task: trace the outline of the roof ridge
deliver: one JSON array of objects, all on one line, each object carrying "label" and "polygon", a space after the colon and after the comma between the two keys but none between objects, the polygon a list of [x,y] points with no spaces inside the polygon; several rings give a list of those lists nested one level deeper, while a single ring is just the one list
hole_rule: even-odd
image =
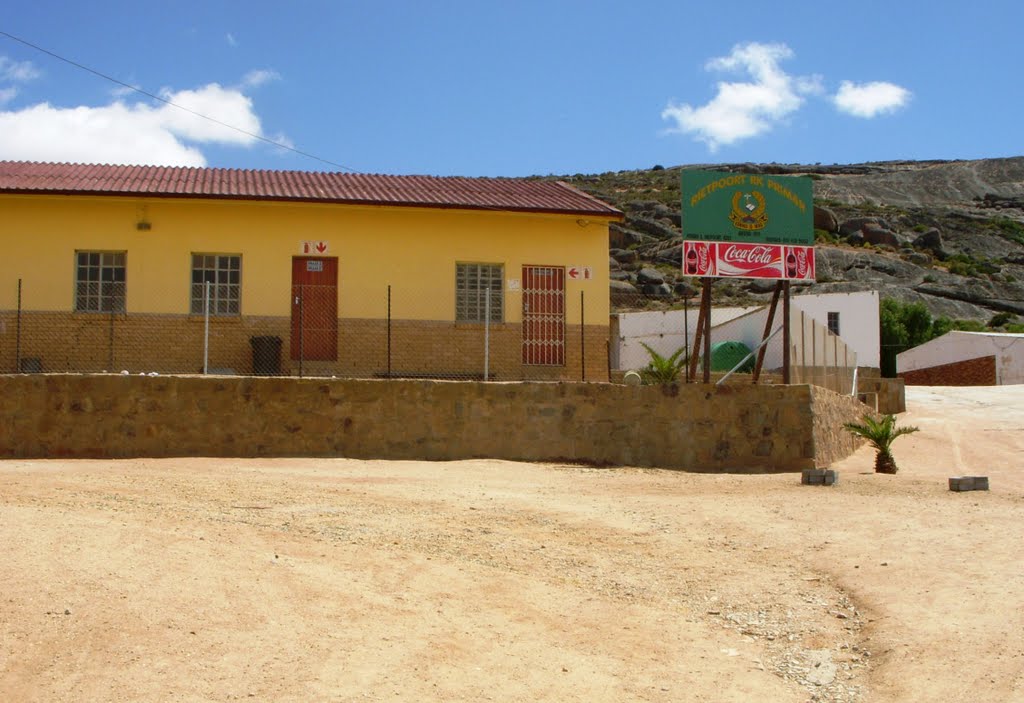
[{"label": "roof ridge", "polygon": [[190,197],[212,199],[307,201],[359,204],[533,212],[599,216],[621,220],[622,213],[610,205],[565,183],[539,179],[501,177],[433,176],[208,167],[111,164],[52,163],[27,161],[0,161],[0,193],[83,195],[127,195],[157,197]]}]

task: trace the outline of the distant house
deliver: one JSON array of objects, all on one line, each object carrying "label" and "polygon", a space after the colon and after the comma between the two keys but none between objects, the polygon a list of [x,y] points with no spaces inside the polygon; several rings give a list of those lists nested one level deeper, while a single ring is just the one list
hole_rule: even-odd
[{"label": "distant house", "polygon": [[1024,383],[1024,334],[952,331],[944,335],[898,354],[896,359],[898,376],[903,378],[907,385],[971,386],[990,385],[1007,385]]},{"label": "distant house", "polygon": [[205,367],[249,373],[258,340],[281,340],[273,371],[288,375],[299,368],[325,375],[455,377],[489,376],[496,379],[607,380],[609,223],[623,218],[618,210],[565,184],[538,180],[374,175],[221,169],[0,162],[0,237],[5,260],[0,272],[0,370],[197,372]]}]

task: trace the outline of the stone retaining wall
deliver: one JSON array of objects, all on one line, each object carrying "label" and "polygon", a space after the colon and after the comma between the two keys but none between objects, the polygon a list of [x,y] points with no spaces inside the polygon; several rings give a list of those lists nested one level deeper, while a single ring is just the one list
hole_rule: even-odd
[{"label": "stone retaining wall", "polygon": [[65,375],[0,375],[0,457],[279,456],[337,456],[359,458],[448,460],[480,457],[534,461],[560,461],[734,472],[797,471],[825,466],[853,451],[858,444],[840,427],[844,421],[858,419],[866,408],[854,399],[810,386],[699,385],[630,387],[610,384],[517,383],[177,376]]}]

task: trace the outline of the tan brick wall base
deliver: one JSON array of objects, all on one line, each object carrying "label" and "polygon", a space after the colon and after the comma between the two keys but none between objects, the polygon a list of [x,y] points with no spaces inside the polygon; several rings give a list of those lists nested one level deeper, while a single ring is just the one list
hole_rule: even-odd
[{"label": "tan brick wall base", "polygon": [[906,385],[923,386],[983,386],[996,384],[996,361],[994,355],[930,367],[902,373],[898,376],[905,381]]},{"label": "tan brick wall base", "polygon": [[[203,317],[144,314],[111,315],[50,312],[24,312],[21,319],[20,358],[38,359],[44,372],[120,372],[198,373],[202,371],[205,327]],[[485,333],[483,325],[436,321],[392,320],[390,343],[393,376],[483,378]],[[494,380],[608,381],[608,327],[588,324],[581,340],[580,325],[566,325],[564,366],[526,366],[521,361],[521,329],[519,324],[496,324],[490,330],[489,375]],[[282,338],[281,374],[299,374],[299,364],[290,354],[291,321],[286,317],[244,317],[211,319],[209,335],[209,367],[239,374],[253,373],[251,337],[276,336]],[[369,378],[385,376],[388,371],[388,330],[386,320],[362,319],[339,319],[338,324],[338,358],[331,362],[303,362],[304,375]],[[0,312],[0,372],[17,372],[18,326],[15,312]]]},{"label": "tan brick wall base", "polygon": [[860,417],[864,407],[854,399],[809,386],[688,385],[631,387],[598,383],[501,383],[275,378],[32,374],[0,376],[0,457],[264,456],[334,456],[364,458],[445,460],[478,457],[536,461],[570,461],[609,465],[651,466],[702,471],[768,472],[821,467],[850,453],[858,445],[840,425]]}]

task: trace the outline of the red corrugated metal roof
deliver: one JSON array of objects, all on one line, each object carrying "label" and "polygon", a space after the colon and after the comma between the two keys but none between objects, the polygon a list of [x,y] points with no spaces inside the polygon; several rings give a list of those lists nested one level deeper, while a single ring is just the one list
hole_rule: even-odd
[{"label": "red corrugated metal roof", "polygon": [[479,178],[381,175],[319,172],[254,170],[152,166],[132,166],[0,161],[0,193],[103,195],[290,201],[545,212],[621,218],[622,212],[562,182],[505,178]]}]

